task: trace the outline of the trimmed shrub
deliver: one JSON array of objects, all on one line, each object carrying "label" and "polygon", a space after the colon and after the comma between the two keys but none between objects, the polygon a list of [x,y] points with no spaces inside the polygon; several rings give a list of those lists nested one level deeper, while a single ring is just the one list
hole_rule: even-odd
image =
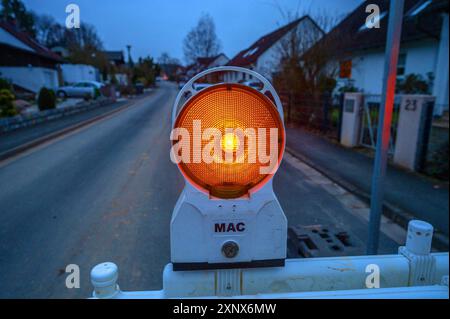
[{"label": "trimmed shrub", "polygon": [[400,80],[397,80],[396,89],[396,93],[411,94],[431,94],[430,89],[431,89],[434,78],[433,74],[430,71],[427,75],[427,80],[422,75],[418,74],[414,74],[414,73],[406,75],[404,79]]},{"label": "trimmed shrub", "polygon": [[94,98],[96,99],[102,95],[101,91],[100,89],[96,87],[94,90]]},{"label": "trimmed shrub", "polygon": [[0,78],[0,90],[5,89],[10,90],[8,91],[12,91],[12,87],[10,82],[7,80],[3,78]]},{"label": "trimmed shrub", "polygon": [[428,171],[430,175],[439,179],[444,180],[449,180],[449,140],[440,146],[432,155],[431,163],[429,163]]},{"label": "trimmed shrub", "polygon": [[128,85],[129,86],[121,86],[120,89],[120,94],[123,96],[127,96],[136,94],[135,89],[133,86]]},{"label": "trimmed shrub", "polygon": [[86,93],[83,97],[84,101],[89,101],[93,98],[91,94],[90,93]]},{"label": "trimmed shrub", "polygon": [[333,91],[336,86],[337,82],[334,78],[323,76],[322,76],[319,78],[318,85],[321,93],[329,93]]},{"label": "trimmed shrub", "polygon": [[56,99],[55,92],[52,90],[44,87],[40,90],[38,98],[38,104],[39,110],[44,111],[42,110],[54,109],[56,106]]},{"label": "trimmed shrub", "polygon": [[114,85],[118,85],[118,81],[116,76],[114,73],[111,78],[110,83]]},{"label": "trimmed shrub", "polygon": [[8,117],[16,115],[18,113],[13,103],[13,102],[15,98],[11,91],[7,89],[0,89],[0,117]]}]

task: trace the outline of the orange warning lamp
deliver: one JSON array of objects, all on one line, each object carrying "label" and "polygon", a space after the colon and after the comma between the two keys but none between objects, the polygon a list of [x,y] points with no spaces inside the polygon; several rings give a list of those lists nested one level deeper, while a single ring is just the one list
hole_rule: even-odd
[{"label": "orange warning lamp", "polygon": [[[180,169],[185,178],[197,188],[215,197],[222,198],[236,198],[247,195],[250,190],[255,190],[264,185],[273,175],[281,160],[284,149],[285,135],[282,121],[275,105],[267,96],[252,88],[241,84],[231,83],[211,86],[202,90],[188,100],[178,115],[173,128],[185,128],[189,133],[192,141],[191,146],[196,147],[194,140],[200,141],[197,153],[193,148],[190,154],[189,161],[178,163]],[[213,128],[220,135],[220,145],[215,145],[220,150],[215,150],[214,160],[209,163],[203,159],[199,160],[194,157],[204,155],[206,146],[211,143],[211,139],[205,138],[203,130]],[[272,150],[276,150],[276,163],[271,163],[275,166],[267,172],[261,169],[270,165],[264,160]],[[195,123],[201,123],[201,129],[195,129]],[[174,145],[179,140],[173,140]],[[277,136],[271,137],[271,133]],[[229,161],[224,160],[228,156]]]}]

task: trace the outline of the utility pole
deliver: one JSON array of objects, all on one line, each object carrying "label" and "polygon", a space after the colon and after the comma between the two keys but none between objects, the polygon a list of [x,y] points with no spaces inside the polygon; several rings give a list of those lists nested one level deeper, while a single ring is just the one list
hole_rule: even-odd
[{"label": "utility pole", "polygon": [[[377,135],[375,161],[373,171],[371,193],[371,207],[369,225],[369,235],[367,249],[367,254],[372,255],[377,254],[379,239],[380,222],[383,208],[384,186],[390,137],[392,115],[394,102],[395,90],[397,71],[397,65],[400,43],[403,14],[404,0],[390,0],[388,28],[386,46],[382,95],[379,113],[379,121],[377,131]],[[383,32],[379,29],[378,32]]]}]

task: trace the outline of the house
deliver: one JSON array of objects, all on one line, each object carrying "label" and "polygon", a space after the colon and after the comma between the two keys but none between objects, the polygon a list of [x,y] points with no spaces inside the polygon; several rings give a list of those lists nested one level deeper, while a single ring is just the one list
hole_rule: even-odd
[{"label": "house", "polygon": [[110,63],[116,66],[120,66],[125,64],[125,60],[124,56],[123,51],[104,51],[105,54],[107,58]]},{"label": "house", "polygon": [[[352,86],[368,94],[381,94],[385,55],[385,51],[389,5],[389,0],[371,0],[363,3],[343,20],[320,41],[324,42],[328,41],[332,45],[328,48],[335,53],[334,63],[339,71],[337,77],[338,86]],[[407,74],[420,74],[425,80],[430,74],[434,79],[431,83],[431,94],[436,97],[435,108],[435,115],[439,115],[448,109],[448,74],[449,66],[448,43],[449,39],[448,28],[448,0],[405,0],[401,41],[397,70],[398,79],[404,79]],[[379,20],[380,28],[368,28],[365,22],[368,15],[365,8],[369,4],[375,4],[379,6],[380,10]]]},{"label": "house", "polygon": [[160,75],[163,79],[173,81],[178,79],[178,75],[182,73],[182,68],[179,64],[175,63],[161,63],[163,64],[159,64],[161,70]]},{"label": "house", "polygon": [[68,63],[70,56],[70,52],[66,47],[60,46],[55,46],[50,48],[51,51],[60,56],[63,61],[60,67],[61,77],[63,85],[86,81],[100,81],[100,73],[98,69],[91,65],[85,64],[76,64]]},{"label": "house", "polygon": [[[323,36],[324,32],[310,16],[306,15],[281,27],[270,33],[263,36],[247,48],[241,51],[226,64],[232,66],[237,66],[251,69],[261,74],[271,81],[273,74],[277,72],[282,56],[282,46],[289,38],[289,36],[295,33],[301,36],[303,34],[309,34],[312,40],[308,43],[304,43],[303,50],[307,50],[312,45]],[[225,74],[225,80],[236,82],[252,79],[244,74],[234,73]]]},{"label": "house", "polygon": [[58,85],[58,66],[62,61],[59,56],[47,48],[41,45],[26,33],[21,31],[13,25],[0,20],[0,77],[8,79],[18,88],[35,93],[43,87],[55,89]]},{"label": "house", "polygon": [[69,50],[66,48],[62,46],[54,46],[49,49],[58,55],[63,59],[65,59],[69,57]]},{"label": "house", "polygon": [[[223,66],[228,63],[229,59],[223,52],[217,55],[210,57],[201,57],[197,58],[196,62],[190,65],[185,68],[185,77],[188,79],[205,70],[215,67]],[[222,75],[216,73],[216,74],[207,75],[205,79],[202,79],[206,82],[211,83],[217,82]]]},{"label": "house", "polygon": [[113,78],[117,81],[117,84],[122,85],[129,85],[128,76],[125,72],[122,72],[125,66],[125,59],[123,51],[119,50],[117,51],[103,51],[105,54],[108,60],[111,65],[115,66],[116,72],[113,77],[110,74],[108,74],[108,82],[114,81],[113,80]]}]

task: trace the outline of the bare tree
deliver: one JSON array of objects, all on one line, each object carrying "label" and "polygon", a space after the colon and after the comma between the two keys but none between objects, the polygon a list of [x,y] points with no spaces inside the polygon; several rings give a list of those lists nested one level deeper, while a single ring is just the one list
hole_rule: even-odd
[{"label": "bare tree", "polygon": [[[324,13],[322,13],[309,18],[307,18],[283,38],[278,46],[279,64],[276,68],[278,72],[276,79],[277,83],[289,92],[303,93],[312,95],[332,90],[334,86],[333,81],[337,72],[337,68],[333,61],[333,45],[330,39],[324,41],[323,37],[326,31],[330,30],[338,21],[338,17]],[[311,17],[306,13],[299,15],[298,13],[286,15],[291,22],[296,20],[301,16]]]},{"label": "bare tree", "polygon": [[215,25],[213,20],[211,16],[207,14],[203,14],[200,18],[196,27],[191,30],[184,39],[183,48],[185,59],[187,63],[191,63],[195,62],[198,57],[209,57],[217,55],[221,49],[221,45],[215,31]]},{"label": "bare tree", "polygon": [[102,49],[102,42],[94,26],[86,23],[82,24],[79,29],[68,29],[56,22],[54,18],[48,15],[35,15],[36,25],[36,39],[42,44],[50,48],[57,46],[62,46],[66,48],[70,51],[77,51],[85,49],[98,51]]},{"label": "bare tree", "polygon": [[28,34],[33,37],[36,35],[34,14],[30,11],[28,11],[22,1],[18,0],[1,0],[0,15],[0,20],[1,20],[16,24],[17,27]]},{"label": "bare tree", "polygon": [[273,81],[278,90],[285,94],[286,102],[286,119],[287,123],[294,121],[302,125],[306,125],[325,132],[331,129],[336,124],[330,124],[332,120],[330,116],[333,101],[332,95],[337,83],[336,79],[340,61],[339,50],[341,42],[345,42],[350,35],[339,34],[333,29],[341,18],[324,11],[314,14],[304,10],[300,15],[298,11],[294,13],[281,13],[290,22],[296,22],[301,17],[307,17],[301,19],[300,23],[283,37],[278,48],[279,62],[274,68],[276,72]]},{"label": "bare tree", "polygon": [[36,29],[36,37],[37,41],[47,47],[51,48],[57,46],[65,46],[67,41],[66,34],[67,29],[63,26],[55,21],[54,17],[47,15],[35,15],[35,19],[36,23],[35,25]]},{"label": "bare tree", "polygon": [[49,32],[49,31],[54,24],[56,24],[55,20],[52,16],[44,14],[45,15],[35,15],[34,17],[35,21],[36,35],[36,40],[42,44],[46,45],[47,47],[47,40]]},{"label": "bare tree", "polygon": [[103,47],[102,41],[98,35],[94,26],[83,22],[79,29],[66,29],[65,37],[67,42],[66,46],[70,49],[72,47],[87,49],[101,50]]},{"label": "bare tree", "polygon": [[158,63],[161,65],[180,65],[180,61],[176,58],[171,57],[167,52],[163,52],[158,59]]}]

